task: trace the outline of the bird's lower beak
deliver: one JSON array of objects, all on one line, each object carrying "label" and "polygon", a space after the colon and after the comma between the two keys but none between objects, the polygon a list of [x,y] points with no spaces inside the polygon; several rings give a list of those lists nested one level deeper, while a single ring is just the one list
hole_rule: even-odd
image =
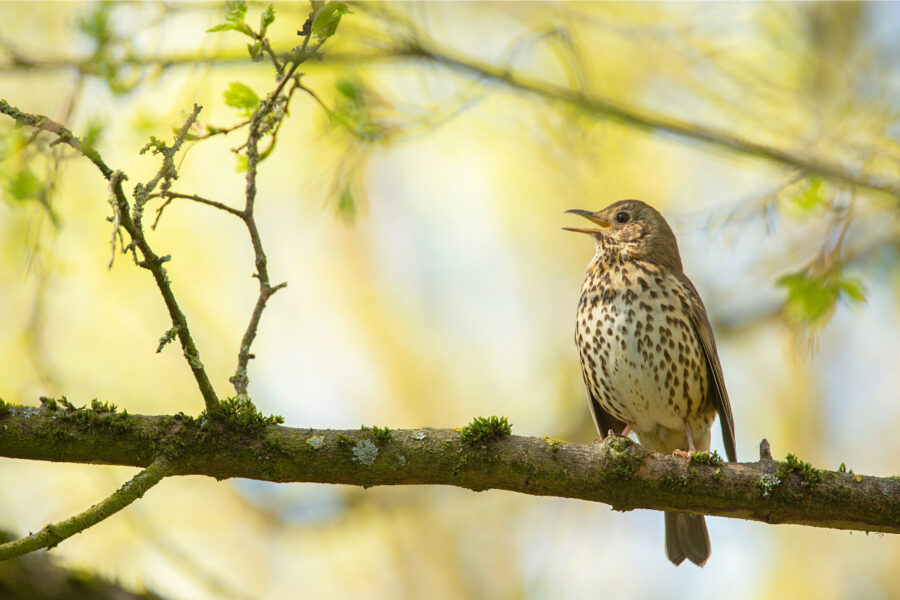
[{"label": "bird's lower beak", "polygon": [[586,228],[564,227],[562,229],[569,231],[592,234],[600,233],[606,229],[612,229],[613,227],[610,223],[595,216],[595,214],[589,211],[578,209],[573,209],[565,211],[565,212],[579,215],[589,220],[599,226],[599,228]]}]

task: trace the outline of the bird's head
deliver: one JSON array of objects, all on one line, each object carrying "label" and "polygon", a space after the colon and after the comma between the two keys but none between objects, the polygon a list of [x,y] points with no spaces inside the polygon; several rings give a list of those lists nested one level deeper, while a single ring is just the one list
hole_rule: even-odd
[{"label": "bird's head", "polygon": [[588,228],[564,227],[565,230],[589,234],[594,238],[597,249],[598,256],[606,253],[617,254],[628,260],[643,260],[665,267],[681,271],[682,266],[675,236],[672,230],[661,214],[654,208],[642,201],[629,199],[616,202],[596,212],[577,209],[565,211],[587,218],[598,227]]}]

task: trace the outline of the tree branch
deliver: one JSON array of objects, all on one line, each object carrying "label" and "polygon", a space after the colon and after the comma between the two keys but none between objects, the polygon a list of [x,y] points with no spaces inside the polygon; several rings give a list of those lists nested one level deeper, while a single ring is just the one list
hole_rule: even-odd
[{"label": "tree branch", "polygon": [[831,180],[882,192],[900,198],[900,180],[870,176],[837,164],[758,143],[731,134],[725,131],[618,103],[614,100],[581,92],[530,78],[496,66],[454,53],[421,40],[417,40],[395,50],[398,56],[425,60],[458,71],[466,72],[513,89],[568,104],[592,115],[617,121],[630,127],[673,134],[678,137],[720,147],[730,151],[757,157],[801,169],[806,173],[818,175]]},{"label": "tree branch", "polygon": [[[878,191],[900,198],[900,179],[870,176],[834,163],[758,143],[712,128],[618,103],[610,99],[588,94],[523,76],[507,69],[459,55],[424,40],[421,36],[417,41],[392,49],[379,49],[371,52],[333,53],[317,57],[321,63],[331,65],[377,63],[408,60],[425,60],[455,70],[469,73],[514,89],[571,105],[595,116],[612,119],[631,127],[668,133],[683,139],[697,141],[734,152],[758,157],[837,181]],[[238,57],[226,57],[180,55],[168,57],[140,56],[139,64],[164,67],[191,66],[198,64],[226,65],[246,62]],[[56,58],[0,66],[0,71],[26,68],[33,70],[77,69],[82,73],[91,74],[88,62],[75,59]],[[290,52],[278,54],[286,61],[294,55]],[[110,65],[115,67],[120,64],[114,61]]]},{"label": "tree branch", "polygon": [[567,497],[610,504],[615,510],[647,509],[680,511],[774,523],[789,523],[831,528],[900,533],[900,478],[881,478],[803,468],[773,461],[765,448],[759,461],[751,463],[703,464],[668,455],[650,453],[624,437],[609,438],[603,444],[579,445],[548,439],[511,436],[495,441],[464,444],[454,429],[395,430],[389,436],[382,430],[321,430],[266,426],[261,422],[230,426],[226,420],[195,420],[185,416],[135,416],[91,411],[68,411],[9,406],[0,420],[0,456],[38,460],[142,466],[149,465],[162,448],[177,447],[179,451],[169,467],[171,475],[204,475],[222,479],[237,477],[280,482],[312,482],[369,486],[382,485],[443,484],[476,490],[501,489],[532,495]]},{"label": "tree branch", "polygon": [[151,227],[155,230],[165,208],[175,199],[185,199],[213,207],[243,219],[243,212],[239,210],[220,202],[201,197],[197,195],[166,191],[167,192],[150,194],[147,199],[160,198],[164,198],[164,202],[157,210],[156,217]]},{"label": "tree branch", "polygon": [[164,459],[158,458],[107,498],[87,510],[64,521],[48,525],[38,532],[8,543],[0,544],[0,561],[23,555],[44,548],[52,548],[72,536],[98,523],[126,507],[139,498],[168,474],[168,462]]},{"label": "tree branch", "polygon": [[[63,125],[41,115],[35,115],[23,112],[0,98],[0,112],[13,118],[17,123],[55,134],[58,138],[52,143],[65,143],[89,159],[109,182],[114,213],[114,221],[128,232],[131,242],[128,247],[138,247],[143,258],[139,265],[149,270],[152,274],[166,306],[182,347],[183,353],[194,376],[208,411],[218,407],[218,399],[206,372],[188,326],[187,320],[176,300],[164,264],[170,257],[159,257],[152,249],[146,239],[139,219],[133,218],[122,184],[126,177],[121,171],[113,171],[95,150],[85,144]],[[172,151],[177,150],[183,141],[188,129],[199,113],[200,107],[195,105],[191,116],[177,136]],[[148,194],[162,177],[166,182],[174,178],[164,165],[152,182],[152,187],[145,186],[141,188]],[[136,202],[136,206],[147,200],[146,195]],[[135,216],[141,216],[139,211]]]},{"label": "tree branch", "polygon": [[[248,368],[249,360],[254,357],[250,350],[255,339],[262,314],[269,298],[279,290],[287,286],[287,282],[271,285],[267,265],[267,259],[259,232],[254,213],[257,190],[258,163],[274,149],[277,134],[287,112],[294,91],[302,87],[295,78],[298,67],[311,56],[315,56],[327,38],[321,39],[312,49],[308,48],[312,33],[308,28],[300,47],[286,61],[286,69],[273,91],[259,105],[250,118],[248,138],[246,146],[247,165],[245,191],[245,205],[241,215],[249,234],[254,254],[259,291],[249,322],[242,337],[236,369],[230,380],[239,396],[246,396],[249,383]],[[281,102],[284,110],[274,125],[270,124],[272,141],[265,153],[259,153],[259,142],[265,132],[264,125],[266,119]],[[294,78],[296,82],[282,102],[280,97],[287,83]],[[313,18],[314,11],[309,18]]]}]

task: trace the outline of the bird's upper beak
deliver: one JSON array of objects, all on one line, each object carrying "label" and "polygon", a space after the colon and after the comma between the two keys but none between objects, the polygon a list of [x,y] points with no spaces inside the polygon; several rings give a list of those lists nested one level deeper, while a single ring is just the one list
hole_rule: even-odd
[{"label": "bird's upper beak", "polygon": [[589,220],[599,226],[599,228],[585,228],[563,227],[564,230],[583,233],[593,234],[600,233],[606,229],[612,229],[613,227],[610,223],[596,216],[595,213],[586,210],[576,209],[566,210],[565,212],[579,215]]}]

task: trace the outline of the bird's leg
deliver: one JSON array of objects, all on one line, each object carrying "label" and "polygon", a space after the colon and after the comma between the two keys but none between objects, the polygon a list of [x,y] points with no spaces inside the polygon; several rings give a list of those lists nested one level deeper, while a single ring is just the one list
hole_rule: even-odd
[{"label": "bird's leg", "polygon": [[621,434],[623,436],[627,436],[631,430],[633,423],[627,423]]},{"label": "bird's leg", "polygon": [[694,455],[696,451],[693,443],[691,431],[686,418],[683,421],[687,438],[689,450],[685,451],[679,449],[675,449],[672,454],[680,456],[690,459]]}]

